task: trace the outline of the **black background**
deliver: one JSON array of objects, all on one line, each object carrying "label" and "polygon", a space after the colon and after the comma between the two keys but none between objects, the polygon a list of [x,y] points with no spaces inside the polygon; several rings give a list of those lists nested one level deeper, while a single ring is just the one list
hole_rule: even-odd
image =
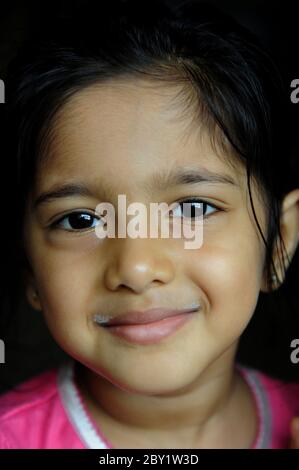
[{"label": "black background", "polygon": [[[298,275],[298,249],[289,271],[286,284],[271,299],[262,295],[254,316],[241,342],[239,357],[243,362],[278,377],[290,380],[299,380],[299,364],[292,364],[290,360],[290,343],[292,339],[299,338]],[[299,12],[297,2],[283,1],[265,1],[249,0],[241,1],[224,0],[205,2],[214,4],[235,17],[248,28],[254,31],[271,51],[278,63],[285,82],[286,89],[291,93],[290,82],[299,76]],[[0,364],[0,391],[5,389],[51,366],[58,364],[64,355],[49,334],[41,313],[32,310],[22,297],[20,307],[12,319],[12,327],[8,333],[1,324],[1,313],[5,312],[6,305],[2,301],[0,317],[0,338],[5,339],[6,364]],[[74,1],[33,2],[29,1],[10,1],[1,4],[0,23],[0,78],[4,78],[6,66],[15,53],[19,45],[38,23],[51,22],[52,17],[73,7]],[[299,151],[298,138],[299,106],[290,102],[290,106],[294,159],[298,170]],[[0,231],[9,230],[9,218],[14,216],[9,212],[9,200],[3,200],[0,223]],[[5,184],[5,166],[4,149],[2,149],[1,168],[2,184]],[[5,284],[5,272],[1,270],[2,279]],[[106,1],[102,1],[104,14]],[[287,298],[288,304],[284,303]]]}]

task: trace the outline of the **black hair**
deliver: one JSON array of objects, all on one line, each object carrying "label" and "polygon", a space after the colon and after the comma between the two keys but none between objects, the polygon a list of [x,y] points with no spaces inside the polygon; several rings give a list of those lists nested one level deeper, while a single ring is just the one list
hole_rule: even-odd
[{"label": "black hair", "polygon": [[[22,276],[16,278],[15,263],[30,268],[21,241],[26,201],[34,183],[37,165],[47,158],[47,150],[58,113],[73,95],[86,87],[116,79],[146,79],[157,85],[179,85],[181,102],[185,107],[185,116],[193,114],[193,125],[201,118],[209,129],[211,137],[226,148],[227,162],[240,161],[246,169],[248,188],[252,210],[259,233],[266,247],[265,272],[269,290],[273,287],[271,279],[274,272],[279,276],[273,258],[274,248],[277,247],[279,261],[285,274],[287,255],[280,232],[281,203],[285,194],[291,189],[289,176],[290,170],[287,160],[289,137],[287,119],[288,98],[276,65],[254,35],[231,18],[209,6],[196,1],[172,2],[153,0],[149,2],[112,0],[108,2],[72,1],[70,12],[68,8],[26,41],[10,64],[6,78],[6,113],[4,126],[10,165],[8,170],[15,178],[11,200],[15,206],[14,229],[11,234],[6,255],[8,279],[13,280],[13,290],[7,292],[14,302],[18,300],[17,285],[22,290]],[[258,185],[265,204],[267,219],[267,230],[264,234],[256,215],[251,195],[253,179]]]}]

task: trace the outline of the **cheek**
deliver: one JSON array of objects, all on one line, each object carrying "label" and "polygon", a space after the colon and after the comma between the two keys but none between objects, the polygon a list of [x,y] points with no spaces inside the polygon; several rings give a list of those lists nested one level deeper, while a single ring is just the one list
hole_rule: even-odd
[{"label": "cheek", "polygon": [[60,252],[55,253],[50,250],[37,271],[38,286],[40,293],[42,312],[46,323],[53,337],[62,348],[72,356],[78,353],[84,356],[88,343],[89,345],[88,335],[90,331],[89,316],[93,310],[94,306],[92,305],[93,295],[92,289],[97,281],[97,277],[93,269],[93,263],[89,256],[82,257],[77,254],[72,255]]},{"label": "cheek", "polygon": [[92,296],[91,290],[96,282],[100,282],[95,271],[94,252],[77,248],[82,247],[82,240],[80,244],[76,243],[77,249],[70,249],[66,250],[56,246],[46,245],[40,245],[40,248],[35,251],[34,257],[35,277],[40,295],[43,312],[48,323],[60,325],[71,323],[75,319],[78,321],[86,322],[86,315],[90,313]]},{"label": "cheek", "polygon": [[73,307],[67,315],[72,315],[72,312],[76,312],[81,302],[86,305],[86,299],[90,298],[90,294],[89,290],[94,280],[95,272],[95,253],[99,248],[99,246],[104,242],[92,233],[81,236],[68,236],[57,232],[48,234],[44,234],[34,231],[31,236],[29,247],[30,253],[32,254],[31,259],[38,288],[41,294],[42,305],[45,310],[59,311],[64,306],[69,307]]},{"label": "cheek", "polygon": [[257,240],[236,235],[228,238],[222,237],[217,243],[212,240],[207,241],[188,261],[188,269],[189,275],[200,290],[203,298],[207,322],[210,327],[218,331],[229,331],[233,334],[244,329],[254,312],[259,293],[262,273],[261,251]]}]

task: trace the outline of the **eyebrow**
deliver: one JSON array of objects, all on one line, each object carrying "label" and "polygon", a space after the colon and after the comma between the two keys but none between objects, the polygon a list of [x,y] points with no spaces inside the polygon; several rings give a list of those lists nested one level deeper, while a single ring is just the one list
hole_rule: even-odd
[{"label": "eyebrow", "polygon": [[165,189],[165,187],[169,188],[182,185],[187,185],[207,183],[214,184],[225,184],[238,187],[239,186],[235,180],[229,175],[211,171],[204,168],[184,167],[177,167],[170,170],[166,170],[160,171],[152,176],[150,181],[149,186],[159,190]]},{"label": "eyebrow", "polygon": [[[201,168],[201,169],[181,167],[178,167],[171,170],[164,170],[154,174],[149,181],[141,186],[144,187],[148,190],[162,190],[178,186],[207,183],[214,184],[224,184],[237,187],[239,186],[235,180],[229,175],[213,172],[209,170]],[[58,185],[47,191],[41,193],[37,198],[34,203],[35,208],[39,205],[52,202],[59,199],[76,196],[95,197],[95,192],[85,184],[81,182],[65,183],[58,186]],[[104,184],[99,184],[97,188],[101,190],[102,194],[107,196],[103,199],[109,200],[108,194],[112,192],[108,188],[104,189]]]},{"label": "eyebrow", "polygon": [[88,188],[85,184],[80,182],[74,183],[65,183],[58,186],[55,186],[51,189],[47,191],[41,193],[37,198],[34,203],[35,209],[39,205],[52,202],[59,199],[76,196],[94,197],[94,194],[92,190]]}]

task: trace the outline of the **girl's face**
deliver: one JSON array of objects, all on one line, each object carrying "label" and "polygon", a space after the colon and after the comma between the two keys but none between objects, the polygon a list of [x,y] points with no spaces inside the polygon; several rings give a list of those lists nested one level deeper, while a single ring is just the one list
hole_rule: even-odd
[{"label": "girl's face", "polygon": [[[237,165],[233,167],[214,150],[204,129],[188,129],[179,104],[174,101],[174,91],[148,86],[142,81],[115,82],[82,90],[67,103],[59,114],[45,162],[38,169],[36,184],[28,204],[24,230],[25,244],[34,275],[28,276],[27,297],[33,307],[42,310],[49,328],[59,345],[74,358],[122,389],[151,394],[176,391],[194,382],[206,370],[218,364],[231,364],[238,340],[254,312],[263,277],[264,249],[251,212],[244,169]],[[203,227],[203,245],[197,249],[185,249],[185,238],[98,238],[94,232],[99,218],[90,219],[90,227],[80,232],[67,216],[74,211],[93,214],[99,202],[111,202],[117,211],[118,194],[126,194],[127,203],[140,202],[149,207],[150,202],[174,203],[186,198],[198,198],[207,203]],[[187,307],[194,303],[203,307],[179,330],[155,344],[137,345],[116,337],[93,321],[94,314],[116,315],[129,310],[145,310],[156,307],[175,309]],[[171,186],[154,176],[188,168],[219,175],[217,180]],[[44,200],[39,197],[46,192],[58,191],[65,184],[80,185],[85,191],[62,192]],[[265,216],[262,204],[254,186],[253,199],[260,226],[265,230]],[[38,301],[32,297],[32,285],[38,290]],[[182,207],[174,212],[177,217],[184,217]],[[220,180],[219,174],[231,181]]]}]

